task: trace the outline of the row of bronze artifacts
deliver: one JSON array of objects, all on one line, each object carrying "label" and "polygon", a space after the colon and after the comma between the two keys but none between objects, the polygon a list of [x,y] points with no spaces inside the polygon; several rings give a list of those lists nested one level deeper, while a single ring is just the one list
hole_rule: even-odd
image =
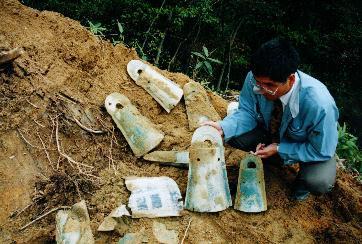
[{"label": "row of bronze artifacts", "polygon": [[[188,165],[188,181],[184,208],[192,211],[205,212],[214,212],[221,211],[232,205],[226,169],[223,141],[218,131],[210,126],[200,126],[201,122],[208,120],[218,121],[220,117],[210,102],[206,91],[199,83],[192,81],[184,85],[183,89],[140,60],[133,60],[128,63],[127,68],[128,73],[135,82],[149,93],[168,113],[177,105],[183,96],[185,101],[190,130],[195,130],[191,140],[191,144],[187,151],[159,151],[149,152],[160,144],[164,137],[164,133],[155,126],[149,119],[142,115],[125,95],[118,93],[111,93],[105,100],[105,107],[124,136],[136,156],[151,161],[169,162],[174,165]],[[141,187],[137,193],[133,192],[128,206],[134,211],[138,212],[140,216],[148,216],[141,213],[151,211],[153,217],[168,216],[178,216],[183,207],[181,195],[176,183],[171,179],[154,184],[145,177],[137,177],[141,181],[147,181],[146,187]],[[260,212],[267,210],[263,166],[261,160],[252,155],[239,160],[239,176],[234,208],[246,212]],[[154,181],[158,177],[151,177]]]}]

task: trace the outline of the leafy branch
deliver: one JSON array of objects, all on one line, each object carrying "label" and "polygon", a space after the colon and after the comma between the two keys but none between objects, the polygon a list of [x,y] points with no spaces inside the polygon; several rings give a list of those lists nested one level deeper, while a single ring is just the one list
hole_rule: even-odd
[{"label": "leafy branch", "polygon": [[95,34],[93,35],[104,37],[104,33],[103,32],[107,30],[105,27],[102,27],[101,23],[97,22],[98,23],[93,23],[90,21],[88,21],[89,27],[88,27],[92,34]]},{"label": "leafy branch", "polygon": [[359,139],[347,131],[347,127],[345,123],[344,122],[343,126],[338,125],[338,137],[337,154],[339,157],[347,160],[347,164],[348,168],[356,169],[361,175],[362,172],[362,154],[357,145],[357,140]]},{"label": "leafy branch", "polygon": [[191,52],[193,56],[194,56],[197,58],[197,62],[194,68],[194,76],[196,76],[196,72],[201,69],[211,76],[213,73],[213,71],[212,64],[216,63],[217,64],[222,64],[222,62],[217,59],[211,58],[211,55],[215,50],[211,52],[209,52],[207,48],[204,46],[203,45],[202,53],[198,52]]}]

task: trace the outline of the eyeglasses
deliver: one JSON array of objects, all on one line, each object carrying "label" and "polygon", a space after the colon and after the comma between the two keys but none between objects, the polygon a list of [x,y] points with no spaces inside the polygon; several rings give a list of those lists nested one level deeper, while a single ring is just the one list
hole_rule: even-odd
[{"label": "eyeglasses", "polygon": [[[269,89],[264,87],[257,84],[252,81],[252,78],[249,79],[250,84],[259,90],[259,91],[262,90],[269,94],[273,96],[274,95],[275,95],[279,88],[279,86],[273,91]],[[253,79],[256,83],[258,81],[253,77]]]}]

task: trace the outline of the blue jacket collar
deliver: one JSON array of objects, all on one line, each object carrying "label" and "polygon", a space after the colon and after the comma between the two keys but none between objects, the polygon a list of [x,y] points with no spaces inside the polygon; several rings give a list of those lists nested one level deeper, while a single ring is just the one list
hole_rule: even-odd
[{"label": "blue jacket collar", "polygon": [[280,130],[280,136],[282,137],[290,122],[292,118],[295,118],[299,113],[299,103],[301,88],[302,80],[302,76],[299,70],[297,70],[297,74],[299,77],[299,81],[292,94],[290,98],[289,102],[286,106],[283,113],[281,125]]}]

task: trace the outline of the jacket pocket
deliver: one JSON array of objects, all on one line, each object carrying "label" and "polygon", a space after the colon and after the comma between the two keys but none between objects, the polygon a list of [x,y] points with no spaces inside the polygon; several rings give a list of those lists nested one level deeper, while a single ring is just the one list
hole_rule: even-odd
[{"label": "jacket pocket", "polygon": [[307,140],[307,131],[302,127],[301,123],[302,122],[298,120],[296,121],[292,121],[289,125],[287,129],[287,134],[288,138],[295,141],[302,142]]}]

